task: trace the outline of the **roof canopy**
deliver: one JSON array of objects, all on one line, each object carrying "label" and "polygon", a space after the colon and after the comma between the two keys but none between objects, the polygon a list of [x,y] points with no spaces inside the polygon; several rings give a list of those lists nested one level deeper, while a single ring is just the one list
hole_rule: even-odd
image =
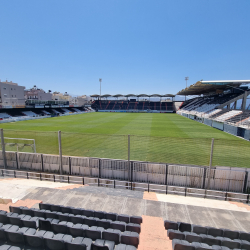
[{"label": "roof canopy", "polygon": [[199,81],[182,90],[177,93],[177,95],[197,95],[209,93],[227,89],[234,87],[238,87],[242,84],[249,84],[250,82],[250,80],[226,80],[222,81]]},{"label": "roof canopy", "polygon": [[137,95],[137,97],[149,97],[149,95],[145,94],[141,94]]},{"label": "roof canopy", "polygon": [[118,97],[116,98],[121,97],[124,95],[118,94],[114,95],[112,96],[114,97]]},{"label": "roof canopy", "polygon": [[96,98],[100,96],[101,95],[96,94],[89,96],[92,97]]},{"label": "roof canopy", "polygon": [[126,94],[128,95],[124,95],[124,97],[136,97],[136,95],[134,94]]},{"label": "roof canopy", "polygon": [[112,97],[111,96],[110,94],[104,94],[106,95],[101,95],[101,97],[106,97],[104,98],[108,97]]}]

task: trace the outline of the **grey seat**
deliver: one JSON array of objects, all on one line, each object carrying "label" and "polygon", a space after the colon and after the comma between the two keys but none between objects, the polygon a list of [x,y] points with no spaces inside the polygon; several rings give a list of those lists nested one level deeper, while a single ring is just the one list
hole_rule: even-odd
[{"label": "grey seat", "polygon": [[13,226],[9,228],[10,229],[5,230],[6,236],[8,241],[13,242],[11,243],[17,244],[24,245],[25,243],[24,235],[23,234],[29,229],[26,227],[19,228],[18,226]]},{"label": "grey seat", "polygon": [[121,243],[134,246],[137,247],[138,247],[139,241],[139,234],[135,232],[132,232],[126,231],[122,233],[121,236]]},{"label": "grey seat", "polygon": [[92,240],[88,238],[78,237],[75,238],[71,241],[73,242],[66,242],[65,245],[66,249],[64,250],[90,250],[91,248]]},{"label": "grey seat", "polygon": [[120,230],[122,232],[124,232],[126,229],[126,223],[124,222],[119,221],[115,221],[110,223],[110,228]]},{"label": "grey seat", "polygon": [[25,207],[21,208],[21,210],[22,214],[29,215],[32,217],[34,217],[34,211],[33,210],[26,207]]},{"label": "grey seat", "polygon": [[89,227],[87,225],[83,224],[75,224],[73,225],[68,227],[69,231],[69,234],[73,236],[74,237],[85,237],[86,235],[86,231]]},{"label": "grey seat", "polygon": [[31,247],[38,248],[42,248],[43,250],[44,246],[44,242],[43,237],[46,232],[47,231],[42,230],[36,231],[33,235],[29,230],[25,232],[24,235],[25,240],[26,244],[27,244]]},{"label": "grey seat", "polygon": [[202,242],[207,244],[211,246],[214,245],[221,245],[221,241],[218,237],[214,237],[210,235],[206,235],[206,237],[202,237]]},{"label": "grey seat", "polygon": [[139,224],[129,223],[127,224],[126,225],[126,231],[137,232],[139,234],[141,230],[141,228]]},{"label": "grey seat", "polygon": [[194,246],[190,245],[190,243],[184,240],[176,239],[175,238],[172,242],[172,244],[173,250],[195,250]]},{"label": "grey seat", "polygon": [[89,227],[94,226],[98,226],[98,222],[96,218],[92,217],[86,217],[84,220],[84,224],[88,225]]},{"label": "grey seat", "polygon": [[182,221],[179,225],[179,230],[182,232],[191,232],[192,228],[190,223],[183,223]]},{"label": "grey seat", "polygon": [[101,219],[105,219],[106,212],[100,211],[95,211],[94,213],[94,217]]},{"label": "grey seat", "polygon": [[104,228],[93,226],[91,227],[90,227],[87,229],[86,229],[85,233],[87,238],[89,238],[93,240],[102,239],[102,233],[104,230]]},{"label": "grey seat", "polygon": [[241,249],[250,250],[250,242],[245,240],[242,240],[241,245]]},{"label": "grey seat", "polygon": [[207,234],[207,227],[203,227],[198,225],[192,225],[192,232],[198,234]]},{"label": "grey seat", "polygon": [[83,212],[84,214],[84,209],[78,208],[73,208],[73,206],[71,210],[72,214],[77,215],[84,215]]},{"label": "grey seat", "polygon": [[168,230],[169,229],[178,230],[179,226],[180,225],[176,222],[165,220],[164,223],[165,229]]},{"label": "grey seat", "polygon": [[[46,210],[42,209],[41,210],[37,209],[33,209],[34,213],[35,218],[36,217],[39,217],[46,218],[45,213]],[[41,204],[40,202],[39,206]]]},{"label": "grey seat", "polygon": [[243,240],[248,241],[250,242],[250,233],[243,232],[239,232],[239,239]]},{"label": "grey seat", "polygon": [[120,230],[112,229],[106,229],[108,230],[104,230],[102,233],[102,239],[109,240],[109,241],[113,241],[116,243],[114,244],[119,244],[120,242],[121,232]]},{"label": "grey seat", "polygon": [[95,243],[92,243],[91,248],[91,250],[113,250],[115,245],[116,244],[112,241],[100,239],[96,240]]},{"label": "grey seat", "polygon": [[20,226],[18,227],[23,227],[23,224],[22,219],[27,215],[14,213],[10,216],[9,215],[9,220],[10,224]]},{"label": "grey seat", "polygon": [[26,216],[21,219],[24,227],[34,228],[38,228],[38,217],[32,217],[29,215],[24,215]]},{"label": "grey seat", "polygon": [[232,240],[228,238],[225,238],[221,239],[221,246],[224,246],[232,249],[233,248],[241,248],[241,240]]},{"label": "grey seat", "polygon": [[195,233],[189,232],[184,232],[185,236],[185,240],[191,243],[194,242],[202,242],[202,237],[199,235]]},{"label": "grey seat", "polygon": [[52,212],[48,210],[46,210],[45,213],[46,218],[58,219],[58,217],[57,212]]},{"label": "grey seat", "polygon": [[115,213],[106,213],[105,215],[106,219],[113,221],[116,221],[117,219],[117,214]]},{"label": "grey seat", "polygon": [[239,231],[235,231],[224,229],[223,232],[224,230],[223,235],[223,237],[226,237],[232,239],[238,239],[239,237]]},{"label": "grey seat", "polygon": [[101,219],[97,221],[99,227],[104,227],[102,228],[106,229],[110,228],[110,225],[112,221],[107,219]]},{"label": "grey seat", "polygon": [[215,249],[213,248],[207,244],[198,242],[193,242],[192,241],[191,246],[195,247],[196,250],[206,250]]},{"label": "grey seat", "polygon": [[61,207],[62,206],[58,205],[51,204],[51,209],[48,210],[56,212],[61,212]]},{"label": "grey seat", "polygon": [[0,223],[7,224],[9,223],[9,218],[7,216],[7,212],[2,210],[0,210]]},{"label": "grey seat", "polygon": [[83,214],[81,215],[84,215],[88,217],[94,217],[95,216],[94,213],[96,211],[92,210],[83,210]]},{"label": "grey seat", "polygon": [[16,246],[13,246],[5,244],[0,246],[0,250],[21,250],[21,248]]},{"label": "grey seat", "polygon": [[39,203],[39,206],[40,210],[51,210],[51,204],[45,203]]},{"label": "grey seat", "polygon": [[72,207],[68,206],[61,206],[61,212],[63,213],[67,213],[71,214],[72,212]]},{"label": "grey seat", "polygon": [[122,244],[118,244],[115,249],[116,250],[136,250],[136,247],[130,245]]},{"label": "grey seat", "polygon": [[48,249],[53,250],[64,250],[65,248],[65,243],[71,243],[72,241],[72,236],[63,234],[57,234],[53,236],[53,237],[54,238],[50,237],[45,238],[45,244]]},{"label": "grey seat", "polygon": [[141,216],[130,216],[130,223],[139,224],[143,223],[141,222],[143,221]]},{"label": "grey seat", "polygon": [[58,219],[61,221],[70,221],[71,218],[70,218],[68,213],[57,212]]},{"label": "grey seat", "polygon": [[78,224],[85,224],[85,218],[88,218],[86,216],[80,215],[77,215],[73,216],[68,218],[70,218],[72,223],[76,224],[80,223]]},{"label": "grey seat", "polygon": [[22,207],[10,206],[9,207],[10,212],[20,214],[22,214],[22,210],[21,209],[26,207],[20,206]]},{"label": "grey seat", "polygon": [[215,237],[219,237],[217,236],[222,237],[223,235],[223,229],[220,229],[212,227],[207,227],[207,234]]},{"label": "grey seat", "polygon": [[6,225],[2,225],[0,228],[0,240],[2,241],[6,241],[7,240],[6,237],[5,230],[7,230],[13,226],[14,225],[8,224],[4,224]]},{"label": "grey seat", "polygon": [[73,223],[72,222],[62,221],[58,223],[51,223],[51,227],[53,232],[57,234],[67,234],[69,231],[68,227],[71,226],[73,226]]},{"label": "grey seat", "polygon": [[167,234],[170,240],[177,239],[183,240],[185,239],[185,235],[184,233],[177,230],[169,229],[167,232]]},{"label": "grey seat", "polygon": [[130,219],[129,215],[121,214],[120,213],[117,217],[117,221],[121,221],[127,223],[131,222],[130,221]]}]

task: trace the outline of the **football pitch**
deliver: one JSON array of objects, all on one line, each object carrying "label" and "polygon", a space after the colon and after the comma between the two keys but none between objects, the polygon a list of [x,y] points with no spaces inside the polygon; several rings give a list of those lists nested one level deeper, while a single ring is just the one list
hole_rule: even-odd
[{"label": "football pitch", "polygon": [[[98,112],[94,113],[90,113],[25,121],[1,124],[0,127],[4,129],[4,137],[35,139],[37,152],[47,154],[58,154],[58,130],[62,131],[62,149],[63,155],[108,158],[128,160],[128,135],[130,135],[130,160],[171,163],[176,164],[208,165],[210,156],[211,146],[211,139],[215,138],[214,147],[213,167],[214,166],[248,167],[250,143],[239,138],[176,114],[130,113],[105,113]],[[10,147],[6,150],[15,150]],[[18,149],[22,152],[22,146]]]}]

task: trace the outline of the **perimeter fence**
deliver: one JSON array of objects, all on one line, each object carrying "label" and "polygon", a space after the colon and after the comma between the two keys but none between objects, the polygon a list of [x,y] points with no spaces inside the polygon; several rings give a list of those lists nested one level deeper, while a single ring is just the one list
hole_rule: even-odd
[{"label": "perimeter fence", "polygon": [[1,139],[0,167],[8,169],[14,169],[30,171],[38,171],[52,173],[118,180],[132,182],[174,186],[201,189],[207,189],[237,192],[250,193],[250,176],[248,179],[249,163],[250,142],[241,139],[235,138],[235,140],[209,139],[172,138],[128,135],[106,135],[54,132],[18,131],[4,130],[3,137],[35,139],[36,153],[23,152],[28,149],[26,147],[18,146],[19,152],[15,152],[17,148],[10,145],[5,147],[4,140]]}]

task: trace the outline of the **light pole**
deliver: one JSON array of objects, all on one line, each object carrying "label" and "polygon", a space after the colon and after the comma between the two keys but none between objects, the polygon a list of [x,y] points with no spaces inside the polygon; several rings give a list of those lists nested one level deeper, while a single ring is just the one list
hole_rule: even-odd
[{"label": "light pole", "polygon": [[100,86],[100,101],[101,99],[101,86],[102,78],[99,78]]},{"label": "light pole", "polygon": [[[189,77],[185,77],[186,83],[186,89],[187,87],[187,82],[189,79]],[[185,102],[186,100],[186,94],[185,96]]]}]

